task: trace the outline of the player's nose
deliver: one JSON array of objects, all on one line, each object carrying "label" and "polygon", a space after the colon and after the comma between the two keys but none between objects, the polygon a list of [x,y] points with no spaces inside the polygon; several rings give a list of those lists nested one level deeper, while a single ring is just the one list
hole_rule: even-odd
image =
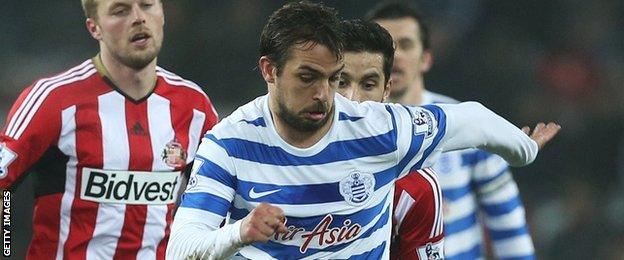
[{"label": "player's nose", "polygon": [[329,97],[331,88],[329,81],[326,81],[321,83],[316,86],[315,91],[313,98],[316,100],[322,101],[326,101]]},{"label": "player's nose", "polygon": [[131,12],[133,20],[133,24],[141,24],[145,23],[146,19],[145,18],[145,13],[138,4],[136,4],[132,6],[132,8]]}]

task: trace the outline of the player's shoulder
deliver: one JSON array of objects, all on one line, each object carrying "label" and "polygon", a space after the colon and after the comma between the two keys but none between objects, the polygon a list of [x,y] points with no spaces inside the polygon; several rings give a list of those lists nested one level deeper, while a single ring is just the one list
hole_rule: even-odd
[{"label": "player's shoulder", "polygon": [[[97,76],[97,70],[91,59],[85,61],[60,73],[50,76],[41,78],[33,82],[27,87],[23,89],[18,100],[42,100],[47,104],[60,104],[65,102],[69,99],[80,95],[76,88],[80,88],[91,83],[91,79]],[[26,102],[21,105],[26,106],[35,103],[33,102]],[[34,104],[40,104],[39,102]]]},{"label": "player's shoulder", "polygon": [[192,81],[184,78],[174,73],[157,65],[156,70],[157,77],[162,78],[166,84],[173,87],[177,87],[181,89],[188,90],[193,94],[200,95],[204,98],[208,98],[207,94],[203,90],[199,85]]},{"label": "player's shoulder", "polygon": [[57,92],[62,89],[64,89],[68,86],[74,86],[88,80],[90,78],[97,73],[97,70],[91,59],[85,61],[60,73],[53,75],[53,76],[41,78],[37,80],[30,86],[29,86],[28,90],[32,89],[34,91],[38,93],[52,93]]},{"label": "player's shoulder", "polygon": [[338,115],[338,120],[344,124],[352,127],[361,128],[361,127],[386,131],[392,124],[392,110],[389,104],[381,103],[372,101],[358,102],[350,100],[336,93],[335,98],[335,111]]},{"label": "player's shoulder", "polygon": [[389,113],[388,104],[378,102],[370,101],[358,102],[350,100],[336,93],[335,98],[335,102],[336,110],[343,118],[345,117],[366,118],[366,121],[373,121],[376,119],[388,117]]},{"label": "player's shoulder", "polygon": [[270,118],[266,118],[264,106],[266,105],[267,99],[267,95],[257,97],[257,98],[238,108],[228,116],[226,117],[213,128],[212,132],[219,135],[227,135],[231,136],[238,135],[243,135],[245,132],[256,131],[267,128],[267,120],[271,120]]},{"label": "player's shoulder", "polygon": [[456,104],[461,102],[451,97],[438,93],[426,90],[423,93],[423,100],[427,103],[431,103],[436,104],[434,103],[452,104]]}]

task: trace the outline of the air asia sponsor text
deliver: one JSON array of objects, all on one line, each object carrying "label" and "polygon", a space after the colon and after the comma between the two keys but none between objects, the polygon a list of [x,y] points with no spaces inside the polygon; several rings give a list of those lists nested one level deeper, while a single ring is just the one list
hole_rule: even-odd
[{"label": "air asia sponsor text", "polygon": [[304,241],[300,248],[300,253],[305,253],[312,244],[314,247],[329,246],[348,240],[354,240],[360,232],[362,228],[360,224],[356,223],[355,224],[349,219],[344,220],[341,227],[336,227],[330,228],[333,221],[333,215],[327,214],[312,231],[308,231],[301,227],[287,226],[288,232],[280,234],[276,233],[273,238],[276,240],[286,241],[295,239],[295,235],[299,235]]}]

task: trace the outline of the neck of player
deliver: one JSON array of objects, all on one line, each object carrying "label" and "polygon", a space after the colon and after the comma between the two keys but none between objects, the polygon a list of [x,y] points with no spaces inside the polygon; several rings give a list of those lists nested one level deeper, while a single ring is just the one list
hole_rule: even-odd
[{"label": "neck of player", "polygon": [[326,123],[321,127],[315,131],[299,131],[288,124],[280,117],[277,112],[279,108],[276,101],[269,99],[269,109],[271,113],[272,120],[276,129],[277,134],[286,142],[291,145],[298,148],[308,148],[314,145],[324,137],[329,131],[332,125],[335,112],[333,108],[327,116],[329,117]]},{"label": "neck of player", "polygon": [[111,81],[125,94],[135,100],[139,100],[145,97],[151,93],[155,87],[157,78],[156,73],[156,66],[157,60],[156,58],[146,66],[140,69],[131,68],[121,63],[104,50],[102,50],[101,55],[102,62],[108,73]]},{"label": "neck of player", "polygon": [[413,83],[406,87],[403,93],[393,97],[392,92],[387,100],[392,103],[397,103],[405,105],[415,106],[422,105],[424,90],[425,92],[423,77],[418,77],[420,78],[415,79]]}]

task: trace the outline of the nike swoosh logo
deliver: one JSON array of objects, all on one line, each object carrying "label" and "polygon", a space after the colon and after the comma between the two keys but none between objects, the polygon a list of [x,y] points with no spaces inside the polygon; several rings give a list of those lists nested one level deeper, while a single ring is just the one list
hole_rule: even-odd
[{"label": "nike swoosh logo", "polygon": [[281,189],[272,190],[261,192],[255,192],[255,187],[251,187],[253,188],[249,191],[249,197],[253,199],[258,199],[258,198],[266,196],[280,191]]}]

